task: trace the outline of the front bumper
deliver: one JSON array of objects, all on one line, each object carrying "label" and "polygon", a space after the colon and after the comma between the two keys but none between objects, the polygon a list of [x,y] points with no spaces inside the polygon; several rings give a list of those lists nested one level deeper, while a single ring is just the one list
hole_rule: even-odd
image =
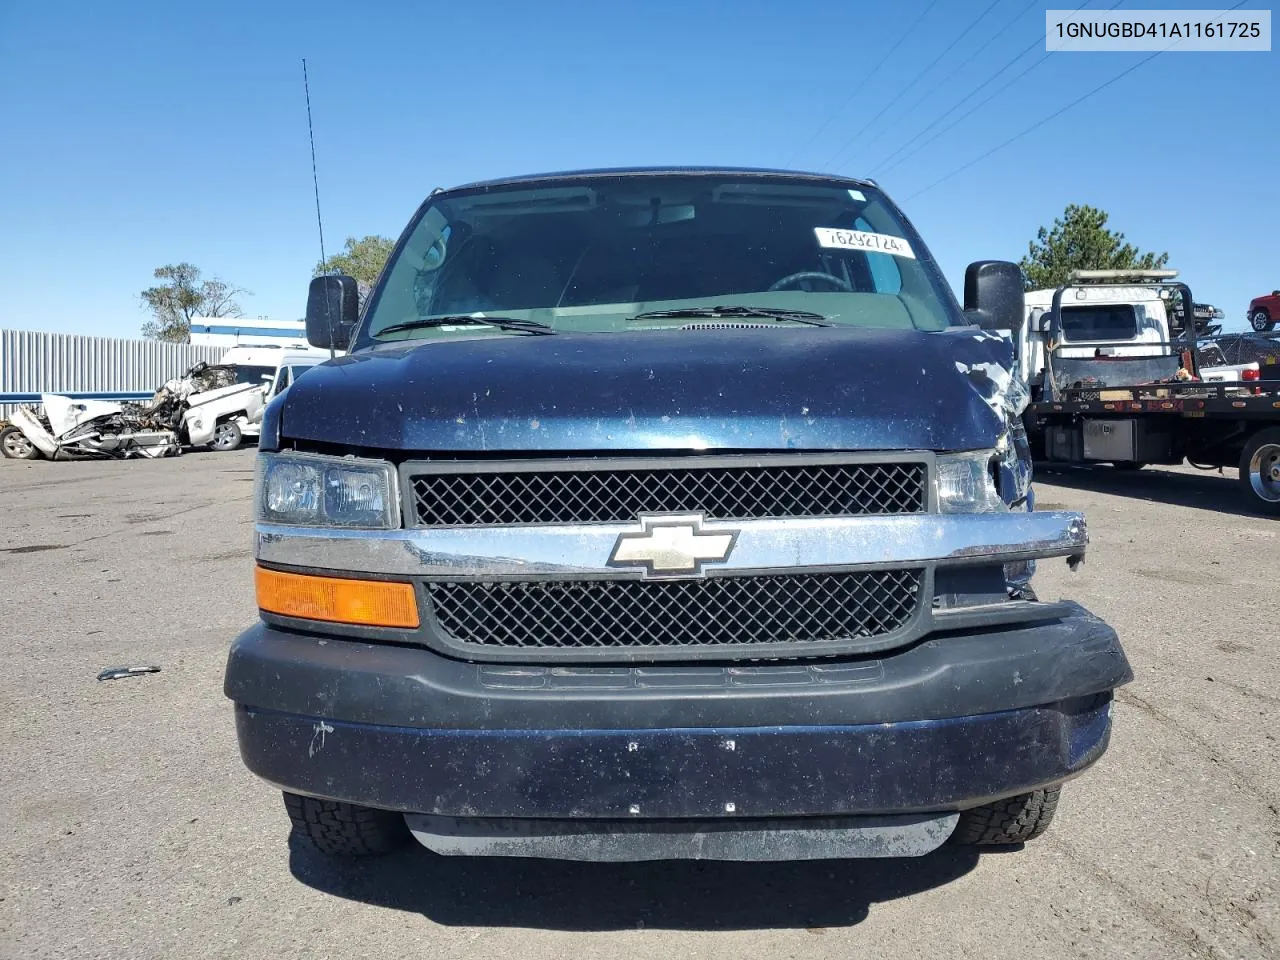
[{"label": "front bumper", "polygon": [[532,667],[468,664],[419,648],[368,643],[256,625],[235,641],[226,671],[225,694],[234,701],[240,750],[249,770],[284,790],[384,809],[445,817],[630,820],[826,817],[956,811],[1069,779],[1093,763],[1108,746],[1113,690],[1133,677],[1113,630],[1080,608],[1069,604],[1069,616],[1026,627],[938,635],[885,657],[768,666]]}]

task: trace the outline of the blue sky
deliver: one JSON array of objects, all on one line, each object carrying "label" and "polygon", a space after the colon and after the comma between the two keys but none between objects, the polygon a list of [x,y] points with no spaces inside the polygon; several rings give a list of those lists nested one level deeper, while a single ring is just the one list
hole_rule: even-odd
[{"label": "blue sky", "polygon": [[[63,3],[56,0],[4,0],[0,19],[0,326],[134,337],[146,317],[137,300],[158,264],[187,260],[252,292],[240,301],[247,317],[298,318],[318,253],[300,59],[308,58],[327,246],[332,250],[348,235],[396,234],[430,189],[491,176],[567,168],[677,162],[829,169],[877,178],[914,221],[959,292],[967,262],[985,258],[1019,259],[1036,230],[1074,201],[1103,207],[1115,228],[1144,249],[1166,250],[1198,296],[1225,309],[1228,328],[1240,328],[1249,298],[1280,286],[1280,53],[1165,53],[1043,128],[919,196],[915,193],[1145,56],[1137,53],[1056,53],[1009,90],[898,167],[882,172],[884,157],[1043,33],[1045,6],[1004,0],[944,59],[937,57],[991,0],[942,0],[878,70],[871,69],[927,7],[929,0],[657,0],[627,7],[579,2],[377,3]],[[929,72],[830,165],[839,149],[924,70]],[[1011,27],[938,91],[930,89],[1011,19]],[[964,109],[1044,54],[1041,43]],[[1162,9],[1204,8],[1205,4],[1162,1]],[[1248,0],[1241,11],[1268,8],[1263,0]],[[1126,0],[1121,9],[1156,5]]]}]

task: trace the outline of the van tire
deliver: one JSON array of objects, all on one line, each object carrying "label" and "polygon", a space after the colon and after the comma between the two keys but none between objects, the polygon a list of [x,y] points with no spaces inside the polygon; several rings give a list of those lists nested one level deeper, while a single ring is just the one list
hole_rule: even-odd
[{"label": "van tire", "polygon": [[1042,835],[1049,827],[1055,816],[1061,792],[1061,787],[1052,787],[1012,797],[963,812],[951,838],[952,843],[971,846],[1001,846],[1025,843]]},{"label": "van tire", "polygon": [[294,838],[326,857],[368,857],[385,855],[404,847],[411,838],[403,815],[338,801],[325,800],[283,792],[284,805],[292,823]]}]

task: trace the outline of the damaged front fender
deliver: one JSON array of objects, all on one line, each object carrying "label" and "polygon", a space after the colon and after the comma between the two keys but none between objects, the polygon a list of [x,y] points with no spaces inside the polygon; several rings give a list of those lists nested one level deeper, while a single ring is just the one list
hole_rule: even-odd
[{"label": "damaged front fender", "polygon": [[54,437],[41,423],[37,415],[30,408],[22,407],[12,413],[9,419],[11,424],[19,429],[27,439],[45,456],[51,458],[55,457],[59,446],[57,441]]},{"label": "damaged front fender", "polygon": [[[1012,511],[1033,511],[1035,504],[1032,455],[1023,417],[1030,401],[1030,391],[1016,369],[1014,344],[1008,337],[988,332],[974,332],[959,339],[955,368],[1001,419],[1003,429],[994,446],[998,454],[998,487],[1001,498]],[[1034,560],[1006,564],[1006,579],[1011,595],[1026,596],[1037,565]]]},{"label": "damaged front fender", "polygon": [[974,332],[957,337],[957,356],[954,361],[956,369],[1000,419],[1003,428],[994,445],[1000,456],[1000,494],[1011,509],[1031,509],[1033,505],[1031,452],[1022,416],[1029,404],[1030,392],[1016,370],[1013,344],[1008,337],[985,332]]}]

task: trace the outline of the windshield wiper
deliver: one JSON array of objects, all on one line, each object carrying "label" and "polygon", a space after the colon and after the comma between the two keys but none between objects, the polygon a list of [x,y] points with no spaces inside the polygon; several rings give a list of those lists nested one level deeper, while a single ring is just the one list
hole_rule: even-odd
[{"label": "windshield wiper", "polygon": [[678,308],[673,309],[645,312],[628,319],[633,321],[656,319],[697,318],[754,318],[793,322],[822,327],[830,326],[825,315],[808,311],[747,306],[743,305]]},{"label": "windshield wiper", "polygon": [[466,314],[457,314],[424,318],[393,324],[377,331],[374,336],[399,331],[455,325],[484,325],[500,329],[539,335],[551,335],[556,332],[548,325],[537,321],[505,317],[477,316]]}]

